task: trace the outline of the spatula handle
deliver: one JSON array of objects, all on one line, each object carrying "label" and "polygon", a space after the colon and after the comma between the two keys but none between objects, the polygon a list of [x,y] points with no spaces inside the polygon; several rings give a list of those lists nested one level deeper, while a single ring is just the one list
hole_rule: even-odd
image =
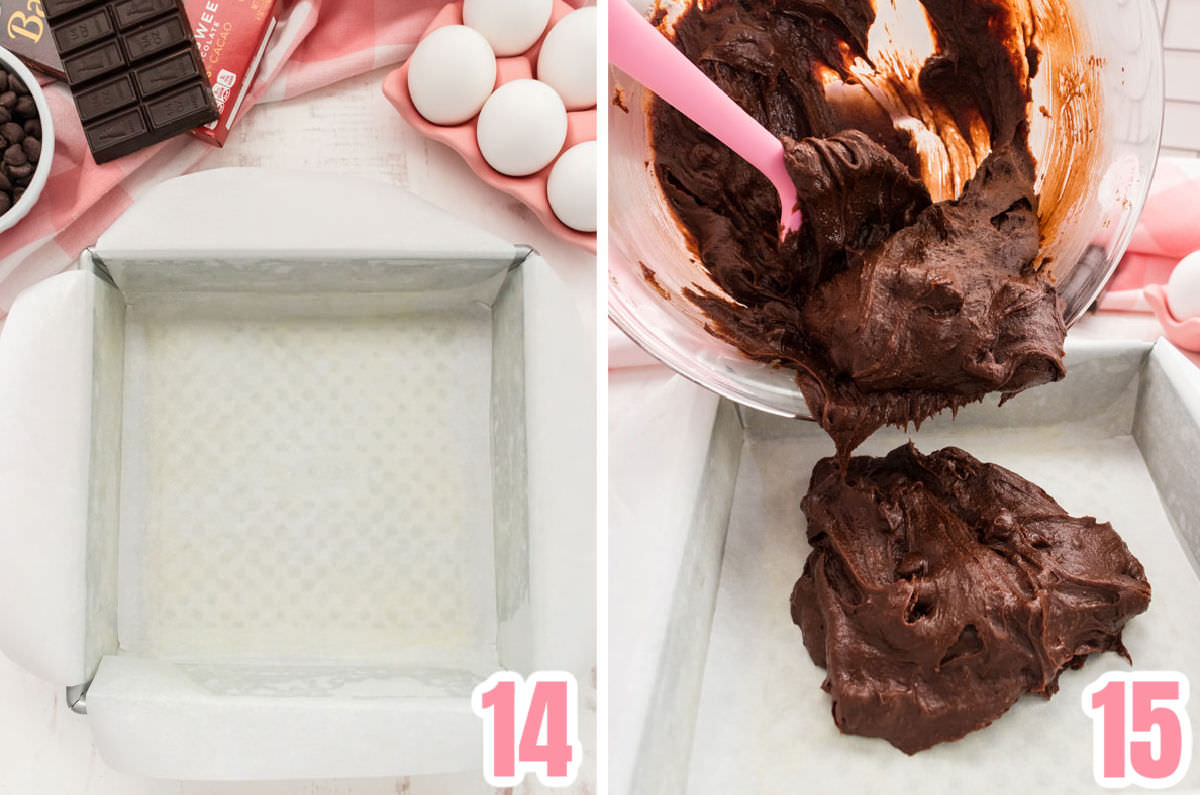
[{"label": "spatula handle", "polygon": [[787,223],[788,228],[799,228],[799,213],[793,213],[796,203],[795,187],[786,169],[782,142],[749,115],[644,18],[625,0],[612,0],[608,4],[610,62],[631,76],[699,125],[768,177],[780,195],[784,216],[796,215],[795,224]]}]

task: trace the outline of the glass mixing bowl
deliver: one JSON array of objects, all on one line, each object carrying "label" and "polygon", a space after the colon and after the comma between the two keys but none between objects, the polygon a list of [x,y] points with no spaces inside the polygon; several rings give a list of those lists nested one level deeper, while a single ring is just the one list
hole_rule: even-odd
[{"label": "glass mixing bowl", "polygon": [[[1126,249],[1143,206],[1157,157],[1163,118],[1163,58],[1157,16],[1151,0],[1037,0],[1033,4],[1039,30],[1052,32],[1039,45],[1043,55],[1034,82],[1030,141],[1038,163],[1038,185],[1043,237],[1042,256],[1052,269],[1065,302],[1067,323],[1075,323],[1094,301]],[[661,191],[654,170],[647,123],[648,91],[614,68],[610,74],[609,251],[609,312],[616,324],[642,348],[689,379],[739,403],[783,416],[807,417],[809,413],[792,371],[743,358],[736,348],[706,332],[706,316],[683,295],[683,288],[698,285],[722,294],[694,255]],[[923,45],[904,37],[929,37],[916,0],[892,0],[893,13],[921,25],[891,25],[882,46],[912,50]],[[666,0],[668,23],[688,6],[681,0]]]}]

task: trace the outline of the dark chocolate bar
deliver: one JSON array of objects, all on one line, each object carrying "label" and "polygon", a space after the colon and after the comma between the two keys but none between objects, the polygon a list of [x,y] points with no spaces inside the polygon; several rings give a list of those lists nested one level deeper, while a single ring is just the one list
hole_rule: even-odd
[{"label": "dark chocolate bar", "polygon": [[91,150],[97,163],[108,161],[214,121],[219,114],[203,65],[193,39],[181,0],[43,0],[46,14]]}]

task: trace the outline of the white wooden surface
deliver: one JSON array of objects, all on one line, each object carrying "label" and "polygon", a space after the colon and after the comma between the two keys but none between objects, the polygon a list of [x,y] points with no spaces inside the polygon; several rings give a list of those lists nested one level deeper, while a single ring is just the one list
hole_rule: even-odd
[{"label": "white wooden surface", "polygon": [[1164,155],[1191,157],[1200,156],[1200,0],[1154,0],[1163,24],[1165,83],[1165,102],[1162,151]]},{"label": "white wooden surface", "polygon": [[[386,70],[381,70],[289,102],[260,106],[240,121],[223,150],[213,152],[201,167],[264,166],[370,176],[403,185],[427,200],[451,210],[506,239],[534,246],[571,287],[587,332],[594,334],[596,323],[596,258],[550,234],[519,202],[481,183],[452,151],[424,139],[405,124],[379,92]],[[469,795],[492,792],[476,774],[409,779],[241,784],[153,781],[113,772],[95,753],[86,719],[67,710],[61,688],[32,678],[0,654],[0,795]],[[589,793],[593,790],[586,778],[594,777],[594,690],[590,682],[581,682],[581,736],[589,775],[577,782],[574,792]],[[3,609],[20,609],[20,605],[5,605]]]}]

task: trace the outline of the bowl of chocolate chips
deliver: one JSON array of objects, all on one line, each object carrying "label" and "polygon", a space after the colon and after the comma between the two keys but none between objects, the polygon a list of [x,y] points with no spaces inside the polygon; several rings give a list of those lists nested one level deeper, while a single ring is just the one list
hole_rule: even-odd
[{"label": "bowl of chocolate chips", "polygon": [[54,140],[52,121],[45,95],[33,74],[15,55],[6,49],[0,47],[0,234],[8,230],[25,216],[36,202],[49,174],[53,154]]}]

